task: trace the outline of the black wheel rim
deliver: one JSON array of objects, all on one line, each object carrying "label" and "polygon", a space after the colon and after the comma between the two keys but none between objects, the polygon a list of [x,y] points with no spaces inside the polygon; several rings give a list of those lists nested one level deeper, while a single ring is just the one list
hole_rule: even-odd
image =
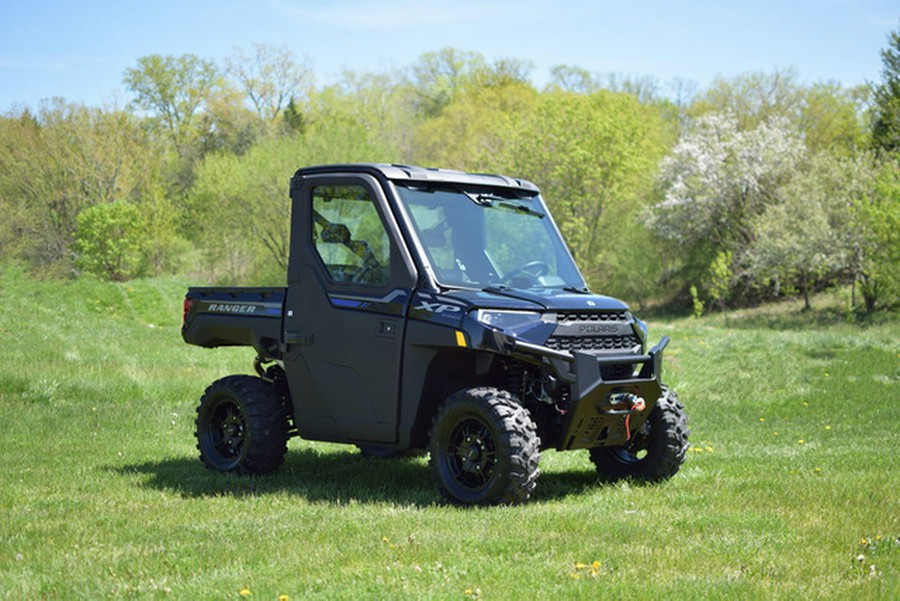
[{"label": "black wheel rim", "polygon": [[240,457],[244,449],[246,440],[246,422],[239,406],[231,400],[224,400],[211,409],[207,436],[212,450],[225,461],[231,461]]},{"label": "black wheel rim", "polygon": [[493,477],[497,460],[497,453],[495,437],[486,423],[474,418],[463,419],[453,427],[449,438],[445,456],[448,469],[455,481],[462,487],[472,490],[477,490],[485,486]]},{"label": "black wheel rim", "polygon": [[650,430],[651,428],[649,421],[644,423],[640,430],[622,447],[614,449],[614,454],[617,460],[625,464],[635,464],[644,460],[648,454],[651,444]]}]

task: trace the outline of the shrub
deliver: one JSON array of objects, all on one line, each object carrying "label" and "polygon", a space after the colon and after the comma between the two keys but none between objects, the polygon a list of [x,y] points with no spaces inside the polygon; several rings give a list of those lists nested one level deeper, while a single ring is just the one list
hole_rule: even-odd
[{"label": "shrub", "polygon": [[119,200],[109,203],[97,204],[81,212],[77,218],[76,241],[76,267],[101,278],[116,281],[124,281],[139,275],[141,264],[141,236],[144,228],[141,212],[136,206],[126,201]]}]

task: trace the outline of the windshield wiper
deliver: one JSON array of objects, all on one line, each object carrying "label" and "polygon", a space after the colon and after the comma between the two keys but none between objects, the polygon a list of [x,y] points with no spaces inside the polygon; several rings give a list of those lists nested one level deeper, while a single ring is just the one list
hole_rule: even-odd
[{"label": "windshield wiper", "polygon": [[566,286],[562,288],[564,291],[576,293],[581,294],[590,294],[590,290],[586,287]]},{"label": "windshield wiper", "polygon": [[544,218],[545,214],[526,205],[516,202],[511,199],[490,194],[474,194],[466,191],[462,191],[466,196],[476,204],[480,206],[510,210],[535,216],[540,218]]}]

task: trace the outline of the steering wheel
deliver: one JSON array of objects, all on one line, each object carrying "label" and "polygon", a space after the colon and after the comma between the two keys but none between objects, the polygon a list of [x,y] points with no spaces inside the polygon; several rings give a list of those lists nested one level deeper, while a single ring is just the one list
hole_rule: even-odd
[{"label": "steering wheel", "polygon": [[546,261],[534,260],[513,269],[504,275],[502,279],[504,283],[507,282],[511,282],[515,277],[521,273],[525,273],[533,278],[537,278],[550,273],[551,271],[551,267]]}]

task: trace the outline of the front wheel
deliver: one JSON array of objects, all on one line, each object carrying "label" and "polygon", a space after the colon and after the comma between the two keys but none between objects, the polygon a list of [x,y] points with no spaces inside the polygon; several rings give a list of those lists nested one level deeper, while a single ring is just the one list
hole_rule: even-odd
[{"label": "front wheel", "polygon": [[439,492],[451,502],[469,505],[517,504],[528,499],[535,487],[539,474],[540,442],[535,425],[529,413],[509,392],[489,387],[464,389],[449,397],[441,407],[434,419],[430,439],[430,464],[435,476]]},{"label": "front wheel", "polygon": [[288,430],[288,414],[284,400],[273,385],[257,377],[239,375],[226,377],[216,381],[207,388],[197,409],[196,428],[195,434],[201,460],[209,469],[243,475],[271,473],[282,464],[287,450]]},{"label": "front wheel", "polygon": [[625,445],[612,447],[598,447],[590,450],[590,457],[600,477],[607,480],[616,480],[626,478],[649,482],[656,482],[668,479],[677,473],[685,459],[688,443],[689,430],[683,405],[679,402],[674,391],[664,388],[662,397],[658,401],[645,422]]}]

